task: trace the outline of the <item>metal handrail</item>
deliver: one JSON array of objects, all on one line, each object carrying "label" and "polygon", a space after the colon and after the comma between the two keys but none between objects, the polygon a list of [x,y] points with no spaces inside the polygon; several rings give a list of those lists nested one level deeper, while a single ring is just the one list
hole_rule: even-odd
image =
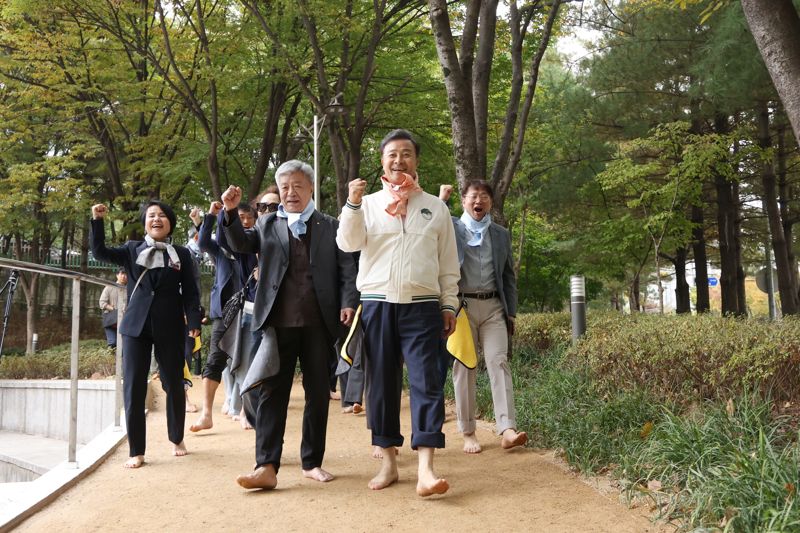
[{"label": "metal handrail", "polygon": [[[111,286],[124,289],[124,286],[102,278],[80,272],[4,258],[0,258],[0,268],[7,268],[72,279],[72,314],[70,376],[70,421],[69,434],[68,461],[77,467],[76,455],[77,447],[78,376],[78,367],[81,281],[104,286]],[[121,383],[121,367],[122,347],[121,336],[117,327],[117,337],[115,371],[115,403],[114,424],[115,428],[120,428],[120,414],[122,406]],[[121,323],[124,300],[124,291],[118,291],[117,308],[118,318],[117,323]]]}]

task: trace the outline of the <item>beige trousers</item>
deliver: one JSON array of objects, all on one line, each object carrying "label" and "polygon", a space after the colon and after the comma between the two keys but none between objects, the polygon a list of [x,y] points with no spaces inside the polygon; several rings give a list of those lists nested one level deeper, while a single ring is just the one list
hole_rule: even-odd
[{"label": "beige trousers", "polygon": [[[507,357],[508,343],[508,336],[504,310],[499,297],[483,300],[467,298],[467,310],[472,333],[479,356],[483,356],[490,381],[496,425],[496,432],[500,434],[507,429],[516,429],[514,399],[511,373]],[[459,431],[463,433],[473,433],[476,428],[476,380],[477,368],[470,370],[458,361],[453,362],[453,378]]]}]

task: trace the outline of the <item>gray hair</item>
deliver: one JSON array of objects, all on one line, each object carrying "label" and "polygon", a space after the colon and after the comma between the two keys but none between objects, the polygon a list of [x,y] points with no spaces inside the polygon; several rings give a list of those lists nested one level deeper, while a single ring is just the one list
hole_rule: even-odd
[{"label": "gray hair", "polygon": [[281,164],[275,172],[275,181],[279,186],[279,179],[281,176],[298,172],[304,174],[312,185],[314,184],[313,169],[308,163],[297,160],[290,160]]}]

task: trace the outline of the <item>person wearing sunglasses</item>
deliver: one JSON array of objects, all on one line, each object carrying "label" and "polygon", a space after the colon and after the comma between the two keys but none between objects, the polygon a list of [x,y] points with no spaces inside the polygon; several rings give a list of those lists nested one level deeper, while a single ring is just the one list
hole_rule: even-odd
[{"label": "person wearing sunglasses", "polygon": [[254,205],[255,208],[258,213],[258,217],[272,213],[277,212],[280,204],[280,198],[278,192],[277,186],[271,185],[261,193]]}]

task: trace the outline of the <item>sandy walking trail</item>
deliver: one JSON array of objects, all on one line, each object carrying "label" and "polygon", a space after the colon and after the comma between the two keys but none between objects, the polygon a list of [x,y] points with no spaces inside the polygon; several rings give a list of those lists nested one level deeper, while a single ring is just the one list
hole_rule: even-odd
[{"label": "sandy walking trail", "polygon": [[[603,495],[546,458],[545,453],[528,449],[502,450],[497,436],[483,426],[477,433],[484,452],[477,455],[463,454],[453,415],[449,411],[445,428],[447,447],[436,452],[435,466],[438,473],[449,480],[452,489],[442,497],[421,498],[416,495],[416,454],[407,446],[410,439],[408,402],[405,398],[402,419],[406,444],[399,454],[400,483],[381,491],[369,491],[366,483],[377,471],[380,462],[372,457],[365,415],[341,414],[339,402],[331,402],[325,462],[323,466],[337,477],[327,485],[301,477],[299,452],[303,399],[302,386],[296,381],[292,394],[278,488],[270,492],[242,490],[235,482],[236,475],[252,470],[254,459],[254,431],[245,431],[214,408],[215,428],[199,434],[185,434],[190,456],[172,458],[166,432],[163,394],[158,387],[155,409],[148,415],[147,465],[136,471],[122,469],[128,450],[124,442],[104,464],[42,511],[21,524],[18,531],[166,531],[276,531],[321,532],[414,531],[659,532],[672,530],[651,523],[641,510],[626,508],[615,495]],[[193,401],[199,404],[200,386],[189,391]],[[197,416],[187,412],[187,429]]]}]

